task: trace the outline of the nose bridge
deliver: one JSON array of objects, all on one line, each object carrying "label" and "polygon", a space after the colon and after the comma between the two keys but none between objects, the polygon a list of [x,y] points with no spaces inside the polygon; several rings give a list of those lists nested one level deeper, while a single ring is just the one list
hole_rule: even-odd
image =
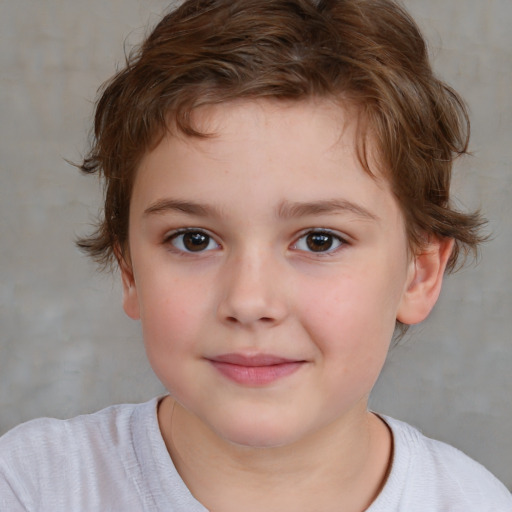
[{"label": "nose bridge", "polygon": [[283,274],[282,266],[270,249],[262,244],[254,243],[234,251],[226,261],[222,277],[223,284],[222,288],[223,292],[219,306],[219,313],[222,319],[231,323],[250,325],[260,323],[272,324],[280,322],[286,315],[287,307],[286,293],[280,282]]}]

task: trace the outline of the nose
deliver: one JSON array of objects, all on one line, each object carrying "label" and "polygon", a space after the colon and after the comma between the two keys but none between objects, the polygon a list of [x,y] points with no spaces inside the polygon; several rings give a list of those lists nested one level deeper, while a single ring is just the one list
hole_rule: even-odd
[{"label": "nose", "polygon": [[287,299],[287,290],[284,284],[283,274],[284,270],[272,256],[256,250],[251,252],[247,251],[241,254],[228,259],[222,273],[222,295],[218,307],[219,318],[225,323],[254,328],[258,326],[272,326],[281,323],[288,314],[289,307]]}]

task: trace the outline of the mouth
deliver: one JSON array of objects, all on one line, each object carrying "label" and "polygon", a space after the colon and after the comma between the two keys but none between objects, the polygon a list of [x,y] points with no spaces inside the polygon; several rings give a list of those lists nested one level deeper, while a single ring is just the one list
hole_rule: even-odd
[{"label": "mouth", "polygon": [[237,383],[248,386],[261,386],[269,384],[286,377],[294,373],[302,367],[307,361],[301,360],[290,359],[268,354],[259,354],[250,356],[232,353],[234,354],[224,354],[208,359],[212,366],[222,375],[228,379]]}]

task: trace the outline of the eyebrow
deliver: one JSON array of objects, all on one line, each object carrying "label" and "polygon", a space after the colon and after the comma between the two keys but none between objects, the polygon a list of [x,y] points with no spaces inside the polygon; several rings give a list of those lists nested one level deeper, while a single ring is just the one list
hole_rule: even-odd
[{"label": "eyebrow", "polygon": [[144,215],[161,214],[171,211],[175,211],[191,215],[206,217],[221,217],[220,210],[214,206],[210,205],[205,205],[190,201],[170,199],[162,199],[156,201],[144,210]]},{"label": "eyebrow", "polygon": [[379,217],[361,205],[355,203],[344,199],[332,199],[332,200],[305,202],[283,202],[278,209],[278,216],[284,218],[289,218],[313,215],[344,213],[350,213],[367,220],[378,221]]},{"label": "eyebrow", "polygon": [[[379,217],[362,206],[348,200],[342,199],[334,199],[329,200],[306,202],[291,202],[283,201],[277,209],[277,217],[286,219],[291,218],[298,218],[304,216],[343,213],[350,213],[367,220],[378,221]],[[160,199],[151,204],[144,212],[144,216],[155,214],[163,214],[169,211],[175,211],[191,215],[202,217],[211,217],[218,218],[222,217],[220,209],[212,205],[201,204],[191,201],[172,199]]]}]

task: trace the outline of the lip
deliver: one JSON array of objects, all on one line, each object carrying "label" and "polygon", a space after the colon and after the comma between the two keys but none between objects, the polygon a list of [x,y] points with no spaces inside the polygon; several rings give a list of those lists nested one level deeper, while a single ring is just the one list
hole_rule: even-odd
[{"label": "lip", "polygon": [[261,386],[269,384],[288,376],[294,373],[304,365],[307,361],[291,359],[269,354],[262,354],[248,355],[233,353],[220,355],[207,360],[226,378],[239,384],[250,386]]}]

